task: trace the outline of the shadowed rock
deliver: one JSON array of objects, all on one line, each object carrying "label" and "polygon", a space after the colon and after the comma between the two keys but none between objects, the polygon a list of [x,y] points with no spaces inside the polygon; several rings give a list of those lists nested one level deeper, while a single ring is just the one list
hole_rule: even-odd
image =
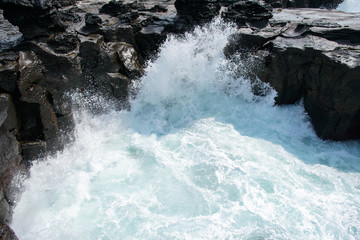
[{"label": "shadowed rock", "polygon": [[240,26],[245,26],[246,24],[262,26],[265,26],[267,22],[272,16],[272,8],[270,5],[266,4],[262,1],[257,2],[251,1],[239,1],[232,4],[228,7],[228,10],[222,13],[222,17],[233,22],[235,22]]},{"label": "shadowed rock", "polygon": [[0,50],[5,49],[7,49],[13,47],[18,44],[22,40],[23,36],[24,35],[20,32],[18,27],[13,25],[6,19],[4,19],[3,14],[3,10],[0,9]]},{"label": "shadowed rock", "polygon": [[279,7],[288,8],[328,8],[333,9],[337,7],[344,0],[263,0],[266,2],[277,8]]},{"label": "shadowed rock", "polygon": [[18,76],[18,66],[17,59],[18,61],[18,56],[19,55],[14,52],[0,52],[0,90],[1,92],[14,94],[15,93],[17,88],[16,83]]},{"label": "shadowed rock", "polygon": [[213,0],[176,0],[175,2],[175,6],[179,15],[182,16],[187,16],[197,21],[199,20],[204,21],[209,20],[218,15],[221,7],[219,1]]},{"label": "shadowed rock", "polygon": [[13,231],[8,225],[4,224],[0,224],[0,239],[3,240],[18,240],[18,239]]}]

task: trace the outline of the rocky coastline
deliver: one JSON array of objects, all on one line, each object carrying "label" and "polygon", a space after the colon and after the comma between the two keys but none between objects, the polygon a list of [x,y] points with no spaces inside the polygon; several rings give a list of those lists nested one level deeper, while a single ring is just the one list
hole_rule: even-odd
[{"label": "rocky coastline", "polygon": [[237,24],[238,30],[224,50],[225,55],[231,60],[252,58],[258,64],[251,68],[247,77],[269,83],[278,93],[276,104],[293,104],[301,100],[319,137],[338,141],[360,139],[360,64],[360,16],[334,10],[341,0],[294,1],[286,0],[243,1],[207,0],[120,1],[62,0],[0,0],[0,180],[0,239],[18,239],[7,224],[11,221],[11,213],[17,197],[21,179],[28,176],[32,160],[52,154],[62,149],[73,127],[73,119],[70,100],[65,93],[78,91],[99,94],[114,102],[119,109],[127,108],[128,89],[131,82],[141,77],[146,61],[154,57],[161,43],[171,34],[181,34],[199,24],[203,24],[218,16]]}]

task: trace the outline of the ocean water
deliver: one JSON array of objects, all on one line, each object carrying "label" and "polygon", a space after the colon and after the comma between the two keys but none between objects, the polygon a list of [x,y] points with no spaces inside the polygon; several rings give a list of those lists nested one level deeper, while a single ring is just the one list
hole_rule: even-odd
[{"label": "ocean water", "polygon": [[[217,19],[209,25],[199,28],[179,39],[170,37],[162,47],[156,60],[148,65],[145,76],[134,84],[130,111],[113,111],[111,104],[99,97],[85,98],[74,94],[76,126],[75,139],[64,151],[44,161],[39,161],[31,168],[31,177],[25,181],[24,190],[16,205],[11,226],[15,231],[20,240],[55,240],[175,239],[360,239],[360,143],[356,141],[342,142],[322,141],[315,135],[301,102],[292,106],[274,106],[275,92],[263,83],[264,96],[255,96],[251,91],[253,82],[233,72],[241,72],[244,62],[236,64],[225,59],[222,50],[235,29]],[[95,115],[88,108],[94,105],[103,106],[105,112]]]},{"label": "ocean water", "polygon": [[360,1],[358,0],[344,0],[338,7],[337,9],[346,12],[359,13],[360,11]]}]

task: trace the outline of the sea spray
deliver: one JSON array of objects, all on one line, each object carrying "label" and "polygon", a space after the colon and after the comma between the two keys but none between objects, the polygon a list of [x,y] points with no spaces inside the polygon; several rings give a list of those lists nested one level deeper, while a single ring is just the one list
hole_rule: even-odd
[{"label": "sea spray", "polygon": [[[253,81],[232,74],[234,63],[227,60],[223,53],[228,37],[235,32],[235,28],[218,20],[180,38],[171,37],[162,45],[157,59],[148,66],[144,77],[133,85],[135,95],[130,101],[130,111],[116,111],[109,108],[102,114],[93,115],[85,106],[75,111],[76,125],[74,142],[63,151],[45,161],[40,161],[31,168],[31,176],[25,183],[25,190],[15,209],[12,225],[20,240],[47,239],[360,239],[360,143],[355,141],[341,143],[321,140],[316,137],[301,103],[293,106],[274,106],[274,92],[264,85],[268,94],[264,96],[256,96],[251,92]],[[106,101],[94,98],[106,106]]]},{"label": "sea spray", "polygon": [[356,0],[345,0],[339,5],[337,9],[346,12],[359,13],[360,11],[360,1]]}]

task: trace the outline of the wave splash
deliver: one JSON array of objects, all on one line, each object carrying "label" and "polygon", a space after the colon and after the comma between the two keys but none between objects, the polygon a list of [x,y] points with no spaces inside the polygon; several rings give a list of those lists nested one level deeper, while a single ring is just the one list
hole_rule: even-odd
[{"label": "wave splash", "polygon": [[345,12],[358,13],[360,12],[360,1],[356,0],[345,0],[339,5],[337,9]]},{"label": "wave splash", "polygon": [[[360,239],[360,143],[355,141],[342,143],[323,141],[317,138],[301,105],[279,107],[274,105],[274,91],[264,84],[265,95],[259,96],[252,94],[254,81],[233,74],[242,66],[226,59],[222,49],[226,46],[229,36],[237,30],[230,25],[216,20],[210,24],[180,38],[170,37],[161,48],[157,59],[148,65],[145,75],[140,81],[134,83],[130,111],[115,111],[108,107],[106,113],[94,116],[85,106],[76,111],[76,136],[74,142],[63,151],[45,161],[39,161],[31,168],[31,177],[25,182],[25,189],[15,209],[11,226],[21,240],[32,239],[133,239]],[[101,98],[93,98],[89,103],[106,104]]]}]

